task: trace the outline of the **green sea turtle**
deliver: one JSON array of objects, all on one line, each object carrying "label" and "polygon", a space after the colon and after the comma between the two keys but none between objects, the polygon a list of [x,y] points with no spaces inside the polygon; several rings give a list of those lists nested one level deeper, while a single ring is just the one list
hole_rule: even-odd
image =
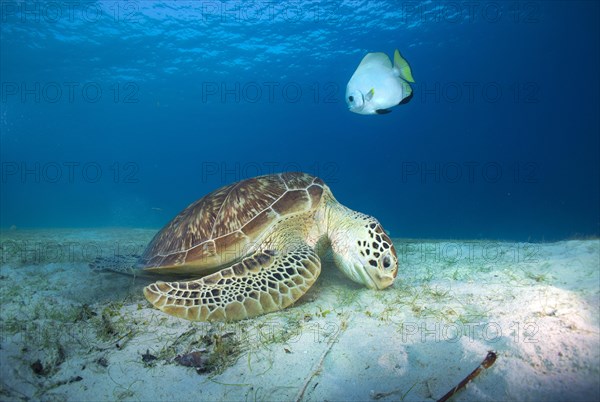
[{"label": "green sea turtle", "polygon": [[286,308],[299,299],[314,284],[321,271],[320,254],[331,248],[336,266],[351,279],[373,289],[382,289],[392,285],[398,269],[398,262],[393,243],[375,218],[346,208],[336,201],[329,188],[322,180],[304,173],[282,173],[247,179],[221,188],[196,201],[181,212],[155,235],[138,262],[139,267],[147,271],[166,274],[184,274],[201,278],[187,281],[165,282],[159,281],[144,288],[145,297],[157,308],[171,315],[195,321],[233,321],[252,317]]}]

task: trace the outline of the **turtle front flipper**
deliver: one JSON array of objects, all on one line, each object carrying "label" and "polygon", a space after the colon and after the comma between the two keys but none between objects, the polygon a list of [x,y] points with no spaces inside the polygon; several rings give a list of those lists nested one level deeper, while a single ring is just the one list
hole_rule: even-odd
[{"label": "turtle front flipper", "polygon": [[321,266],[319,257],[309,246],[302,244],[290,251],[266,250],[260,251],[225,269],[197,280],[182,282],[157,282],[148,286],[144,290],[145,297],[157,308],[174,316],[195,321],[234,321],[252,317],[286,308],[300,298],[313,284],[320,273]]}]

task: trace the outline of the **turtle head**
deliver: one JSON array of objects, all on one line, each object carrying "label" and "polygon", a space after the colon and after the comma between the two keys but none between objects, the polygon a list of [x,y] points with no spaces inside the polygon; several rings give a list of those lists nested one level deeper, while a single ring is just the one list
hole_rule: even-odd
[{"label": "turtle head", "polygon": [[351,225],[343,225],[336,238],[332,240],[332,248],[335,262],[339,269],[355,282],[363,284],[372,289],[384,289],[392,284],[397,274],[398,268],[398,258],[392,241],[375,218],[360,213],[354,212]]}]

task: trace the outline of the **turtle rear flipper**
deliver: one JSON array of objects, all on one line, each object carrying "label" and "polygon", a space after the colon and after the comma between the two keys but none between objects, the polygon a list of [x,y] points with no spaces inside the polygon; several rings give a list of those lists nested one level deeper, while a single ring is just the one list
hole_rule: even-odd
[{"label": "turtle rear flipper", "polygon": [[314,283],[320,273],[321,265],[319,257],[308,245],[303,244],[285,253],[275,250],[260,251],[225,269],[197,280],[182,282],[157,282],[148,286],[144,290],[145,297],[156,307],[165,312],[174,316],[196,321],[234,321],[252,317],[286,308],[300,298]]}]

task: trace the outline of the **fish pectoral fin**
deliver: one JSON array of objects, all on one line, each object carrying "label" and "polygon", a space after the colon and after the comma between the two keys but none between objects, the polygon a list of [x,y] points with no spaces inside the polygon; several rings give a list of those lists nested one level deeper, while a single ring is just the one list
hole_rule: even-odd
[{"label": "fish pectoral fin", "polygon": [[375,93],[375,92],[374,88],[370,88],[372,89],[365,95],[365,99],[366,101],[370,101],[373,97]]},{"label": "fish pectoral fin", "polygon": [[389,109],[378,109],[374,111],[378,114],[387,114],[393,112]]},{"label": "fish pectoral fin", "polygon": [[402,78],[409,82],[414,83],[414,79],[412,75],[411,69],[407,61],[401,56],[400,52],[396,48],[394,55],[394,68]]}]

